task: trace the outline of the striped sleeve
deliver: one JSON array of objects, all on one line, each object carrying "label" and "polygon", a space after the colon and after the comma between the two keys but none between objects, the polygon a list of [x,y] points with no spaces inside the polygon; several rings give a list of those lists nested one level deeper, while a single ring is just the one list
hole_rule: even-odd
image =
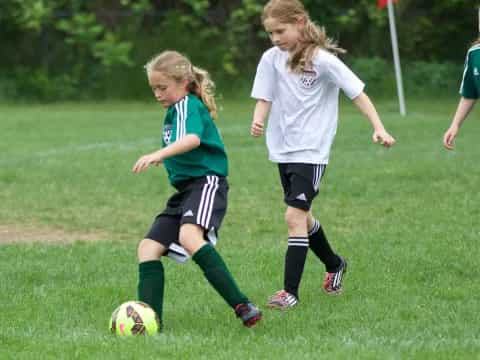
[{"label": "striped sleeve", "polygon": [[195,134],[201,137],[203,130],[203,126],[202,121],[198,107],[194,105],[196,104],[187,96],[175,104],[176,120],[176,140],[179,140],[188,134]]},{"label": "striped sleeve", "polygon": [[[475,76],[478,77],[478,69],[474,67],[473,54],[480,52],[480,46],[475,46],[468,51],[465,62],[462,80],[459,93],[466,98],[475,99],[479,98],[479,90],[475,82]],[[474,73],[477,72],[477,74]]]}]

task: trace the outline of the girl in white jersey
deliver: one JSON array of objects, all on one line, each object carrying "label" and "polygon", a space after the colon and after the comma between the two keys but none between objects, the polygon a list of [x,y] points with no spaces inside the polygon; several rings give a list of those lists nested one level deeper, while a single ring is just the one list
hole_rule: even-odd
[{"label": "girl in white jersey", "polygon": [[285,217],[288,227],[288,246],[285,259],[284,287],[268,299],[268,308],[287,309],[298,304],[298,290],[309,247],[325,265],[326,271],[323,288],[329,294],[339,294],[342,290],[342,279],[347,267],[345,259],[334,252],[329,245],[319,221],[314,218],[310,210],[312,201],[318,193],[320,182],[328,163],[330,150],[337,128],[339,89],[346,94],[369,120],[374,130],[373,141],[391,147],[396,141],[385,129],[371,101],[363,91],[364,83],[345,65],[334,54],[344,51],[326,37],[325,31],[312,22],[302,3],[297,0],[270,0],[263,9],[262,22],[274,46],[264,53],[258,66],[251,96],[257,100],[250,132],[255,138],[263,134],[265,120],[269,116],[266,137],[270,160],[278,164],[287,207]]}]

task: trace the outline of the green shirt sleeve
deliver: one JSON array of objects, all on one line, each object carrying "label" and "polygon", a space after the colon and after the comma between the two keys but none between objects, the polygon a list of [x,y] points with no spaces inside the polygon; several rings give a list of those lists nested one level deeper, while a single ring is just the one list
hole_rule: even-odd
[{"label": "green shirt sleeve", "polygon": [[475,65],[475,62],[473,58],[473,52],[469,52],[466,59],[465,64],[462,81],[460,89],[460,93],[463,97],[473,99],[477,99],[479,96],[479,90],[476,83],[475,78],[479,78],[478,73],[476,74],[474,73],[479,71]]},{"label": "green shirt sleeve", "polygon": [[192,97],[188,97],[187,109],[186,126],[186,134],[194,134],[198,135],[201,140],[204,132],[204,125],[203,121],[198,104]]}]

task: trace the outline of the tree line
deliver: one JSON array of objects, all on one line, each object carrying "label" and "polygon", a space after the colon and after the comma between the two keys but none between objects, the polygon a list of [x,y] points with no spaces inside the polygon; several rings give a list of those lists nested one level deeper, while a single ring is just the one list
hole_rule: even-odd
[{"label": "tree line", "polygon": [[[2,55],[0,59],[0,99],[19,98],[46,100],[77,98],[127,97],[138,98],[145,96],[142,66],[151,56],[163,49],[175,49],[185,53],[196,63],[208,69],[220,85],[236,83],[241,86],[250,82],[260,55],[270,44],[260,22],[260,14],[266,1],[250,0],[50,0],[1,0],[0,5],[0,40],[2,44]],[[467,46],[478,36],[477,8],[473,0],[398,0],[395,8],[401,57],[405,67],[414,69],[417,73],[410,81],[414,82],[435,71],[437,78],[429,81],[449,81],[453,84],[455,75],[462,63]],[[378,9],[376,0],[304,0],[305,5],[314,21],[326,28],[328,34],[349,51],[343,59],[352,66],[361,70],[367,80],[374,80],[388,87],[391,79],[381,71],[389,72],[391,53],[387,11]]]}]

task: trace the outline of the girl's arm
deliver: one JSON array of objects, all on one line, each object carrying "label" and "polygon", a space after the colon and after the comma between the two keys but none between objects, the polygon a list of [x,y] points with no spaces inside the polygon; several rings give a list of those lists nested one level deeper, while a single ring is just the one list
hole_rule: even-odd
[{"label": "girl's arm", "polygon": [[133,173],[138,173],[142,171],[147,169],[151,164],[158,165],[165,159],[181,154],[188,152],[200,146],[200,138],[196,135],[192,134],[188,134],[179,140],[159,150],[149,154],[144,155],[137,160],[132,169]]},{"label": "girl's arm", "polygon": [[455,114],[451,124],[449,128],[445,133],[443,139],[443,144],[448,150],[452,150],[454,147],[454,140],[457,135],[460,128],[462,124],[470,112],[473,108],[476,101],[476,99],[472,99],[461,97]]},{"label": "girl's arm", "polygon": [[269,113],[271,108],[271,102],[269,101],[259,99],[256,103],[254,111],[252,124],[251,127],[251,136],[258,137],[262,135],[264,131],[264,126],[265,120]]},{"label": "girl's arm", "polygon": [[382,145],[385,147],[390,147],[395,144],[395,140],[385,129],[383,125],[373,104],[368,96],[363,92],[359,95],[353,99],[353,102],[367,118],[371,124],[374,130],[373,136],[372,137],[375,144],[380,140]]}]

